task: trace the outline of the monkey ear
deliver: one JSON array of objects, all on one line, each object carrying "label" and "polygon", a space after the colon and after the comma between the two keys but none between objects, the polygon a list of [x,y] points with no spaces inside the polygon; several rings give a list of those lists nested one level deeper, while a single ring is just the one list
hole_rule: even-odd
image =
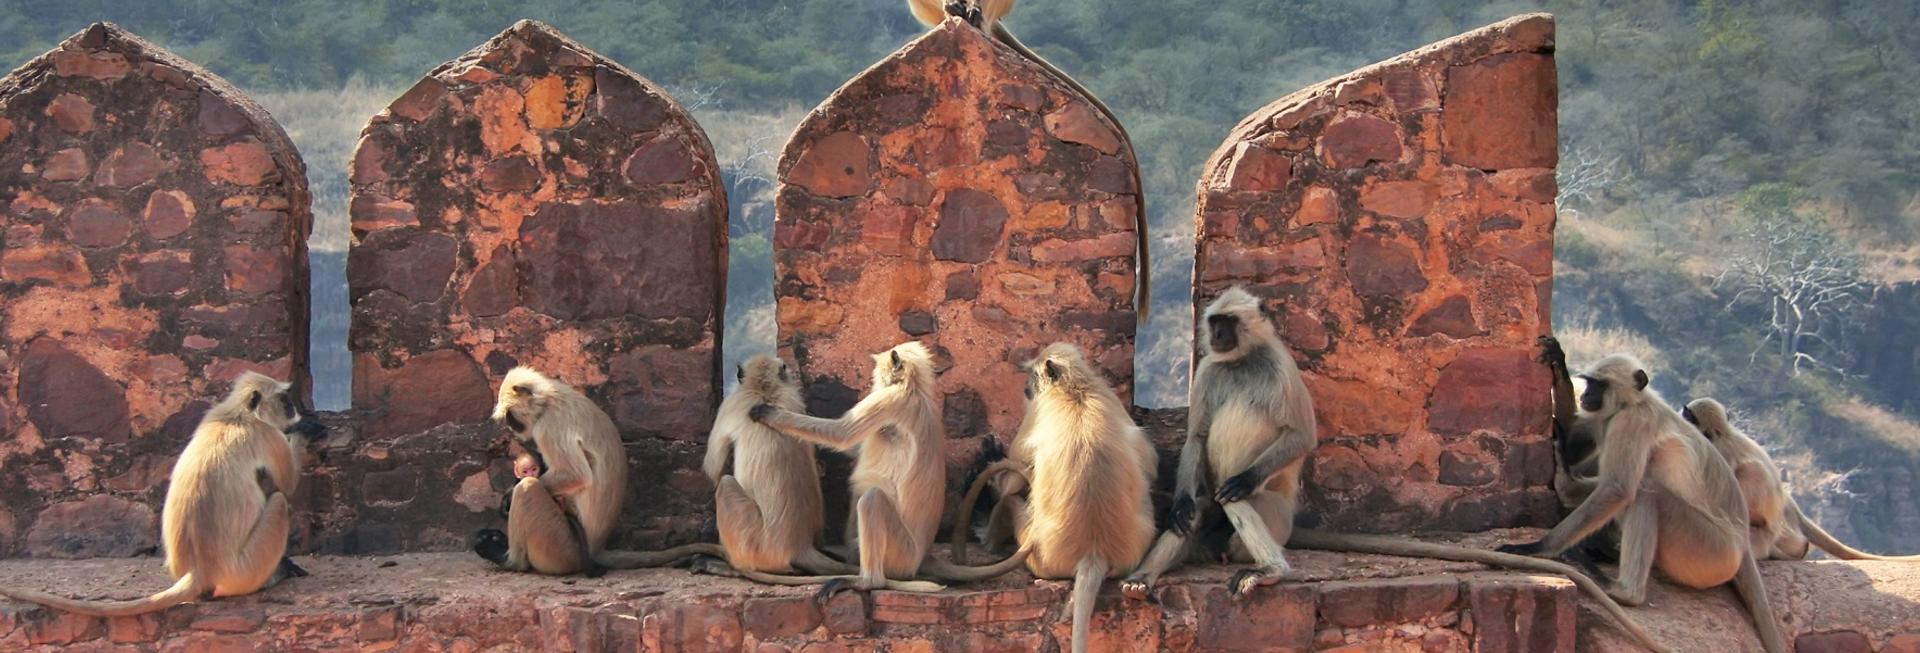
[{"label": "monkey ear", "polygon": [[527,397],[532,394],[532,390],[530,386],[522,384],[520,385],[513,386],[513,392],[518,396],[523,397]]},{"label": "monkey ear", "polygon": [[1044,370],[1050,381],[1058,382],[1063,373],[1060,365],[1052,360],[1046,360],[1043,365]]},{"label": "monkey ear", "polygon": [[898,351],[890,351],[890,365],[893,370],[896,371],[901,370],[903,363]]},{"label": "monkey ear", "polygon": [[263,398],[259,391],[256,390],[251,392],[248,401],[248,407],[249,411],[257,409]]},{"label": "monkey ear", "polygon": [[1634,378],[1637,390],[1644,390],[1649,382],[1649,376],[1642,370],[1635,370],[1634,374]]}]

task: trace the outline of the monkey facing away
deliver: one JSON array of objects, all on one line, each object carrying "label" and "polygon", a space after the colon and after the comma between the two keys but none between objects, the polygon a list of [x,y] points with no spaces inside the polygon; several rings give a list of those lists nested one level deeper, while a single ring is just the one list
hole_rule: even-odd
[{"label": "monkey facing away", "polygon": [[33,591],[0,588],[0,595],[92,616],[126,616],[158,611],[205,596],[226,597],[250,594],[306,572],[285,557],[291,512],[288,496],[298,485],[300,457],[308,438],[319,435],[325,429],[304,416],[292,385],[249,371],[236,379],[228,396],[204,415],[173,469],[162,512],[162,538],[169,573],[177,580],[172,587],[142,599],[118,601],[81,601]]},{"label": "monkey facing away", "polygon": [[780,576],[742,570],[742,575],[754,581],[781,584],[826,584],[820,592],[823,597],[845,588],[939,591],[941,584],[907,579],[923,573],[947,581],[971,581],[1001,575],[1024,562],[1026,551],[990,566],[978,568],[950,565],[927,556],[941,519],[945,477],[941,399],[936,387],[931,353],[919,342],[906,342],[874,357],[871,389],[845,415],[837,419],[817,418],[769,403],[753,406],[748,417],[787,436],[842,451],[858,450],[850,488],[855,508],[850,518],[860,568],[857,576]]},{"label": "monkey facing away", "polygon": [[1697,590],[1732,582],[1753,618],[1763,644],[1769,653],[1788,651],[1762,582],[1747,532],[1747,507],[1732,469],[1707,440],[1647,386],[1650,380],[1641,363],[1627,355],[1606,356],[1582,376],[1588,383],[1580,398],[1581,407],[1603,423],[1598,441],[1598,477],[1581,482],[1586,500],[1538,542],[1501,547],[1507,553],[1559,555],[1612,521],[1620,527],[1621,543],[1618,578],[1607,593],[1621,603],[1637,605],[1645,601],[1651,571],[1656,566],[1675,582]]},{"label": "monkey facing away", "polygon": [[[1296,365],[1254,296],[1236,286],[1219,295],[1204,311],[1203,345],[1208,350],[1195,372],[1190,393],[1187,436],[1177,471],[1174,502],[1169,514],[1170,530],[1160,537],[1142,565],[1120,585],[1132,598],[1145,598],[1158,577],[1188,555],[1196,518],[1218,507],[1225,512],[1235,531],[1235,559],[1250,558],[1256,567],[1239,572],[1228,583],[1236,596],[1255,586],[1276,583],[1289,569],[1282,546],[1292,531],[1304,459],[1318,441],[1313,405]],[[1210,495],[1201,494],[1202,483],[1216,490]]]},{"label": "monkey facing away", "polygon": [[1100,584],[1109,574],[1126,574],[1140,561],[1152,543],[1154,531],[1150,489],[1157,470],[1157,455],[1150,440],[1133,422],[1121,400],[1075,346],[1059,342],[1044,348],[1038,360],[1029,364],[1027,411],[1006,466],[996,463],[975,480],[954,530],[956,560],[962,560],[971,505],[984,481],[1006,467],[1027,480],[1025,496],[1005,492],[1002,500],[1019,542],[1031,551],[1026,564],[1035,577],[1051,579],[1073,578],[1072,603],[1073,627],[1072,651],[1084,653],[1089,645],[1089,624]]},{"label": "monkey facing away", "polygon": [[1841,542],[1806,516],[1783,485],[1778,467],[1764,449],[1748,435],[1730,423],[1724,406],[1712,398],[1699,398],[1689,403],[1682,409],[1682,417],[1698,428],[1730,466],[1747,505],[1749,530],[1753,551],[1757,557],[1788,560],[1805,559],[1811,543],[1839,559],[1860,560],[1920,561],[1920,556],[1882,556],[1858,550]]},{"label": "monkey facing away", "polygon": [[511,369],[502,382],[491,419],[509,428],[520,444],[538,456],[544,471],[536,477],[522,477],[507,495],[507,530],[484,529],[475,534],[474,550],[478,555],[507,569],[557,575],[585,572],[596,575],[604,562],[604,549],[624,499],[627,458],[614,422],[592,400],[571,387],[525,366]]},{"label": "monkey facing away", "polygon": [[[1077,80],[1025,45],[1001,22],[1012,10],[1017,0],[908,0],[909,10],[926,27],[938,26],[949,16],[958,16],[990,37],[1007,46],[1020,56],[1037,65],[1093,104],[1115,129],[1128,150],[1133,149],[1129,133],[1106,104]],[[1135,305],[1138,319],[1144,324],[1148,314],[1151,264],[1149,264],[1147,238],[1137,238],[1136,263]],[[1144,196],[1137,196],[1135,233],[1148,234]],[[1139,187],[1138,171],[1134,170],[1134,187]]]}]

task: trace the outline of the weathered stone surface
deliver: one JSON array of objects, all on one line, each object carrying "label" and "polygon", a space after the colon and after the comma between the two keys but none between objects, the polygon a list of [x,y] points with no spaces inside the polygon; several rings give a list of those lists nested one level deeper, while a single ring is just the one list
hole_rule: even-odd
[{"label": "weathered stone surface", "polygon": [[[356,409],[370,416],[360,433],[371,442],[328,462],[338,479],[326,502],[346,512],[368,492],[395,490],[379,456],[414,438],[446,438],[452,451],[416,454],[429,468],[417,482],[422,497],[382,499],[404,530],[356,521],[380,515],[354,515],[320,535],[327,546],[358,550],[393,550],[460,542],[485,520],[466,505],[509,485],[505,466],[470,483],[500,453],[460,438],[501,435],[481,423],[493,401],[492,382],[515,365],[528,365],[580,389],[615,419],[625,438],[698,442],[706,434],[719,393],[720,308],[723,304],[727,211],[711,146],[698,125],[655,85],[543,24],[525,20],[432,72],[371,120],[353,158],[351,215],[355,240],[348,258]],[[648,500],[630,500],[622,516],[649,547],[662,537],[688,538],[704,525],[688,504],[711,501],[710,485],[650,482],[636,470],[633,484]]]},{"label": "weathered stone surface", "polygon": [[1473,579],[1467,583],[1468,602],[1474,621],[1474,650],[1495,653],[1545,652],[1550,651],[1569,653],[1574,650],[1577,639],[1575,607],[1578,601],[1574,584],[1563,579],[1540,577]]},{"label": "weathered stone surface", "polygon": [[1799,635],[1794,641],[1794,649],[1796,653],[1872,653],[1873,647],[1865,635],[1851,631],[1835,631]]},{"label": "weathered stone surface", "polygon": [[[872,354],[913,338],[939,351],[939,384],[946,399],[948,483],[960,486],[982,436],[1010,437],[1019,422],[1022,403],[1019,365],[1046,343],[1063,340],[1078,344],[1129,396],[1135,321],[1134,284],[1141,228],[1136,164],[1132,148],[1096,106],[1035,65],[960,22],[950,22],[933,29],[850,82],[803,120],[782,155],[775,230],[776,289],[781,352],[794,359],[815,394],[809,408],[819,414],[837,414],[868,385]],[[932,618],[875,603],[873,619]],[[1284,175],[1284,159],[1262,175]]]},{"label": "weathered stone surface", "polygon": [[[1306,489],[1306,518],[1337,529],[1380,531],[1534,524],[1553,517],[1532,507],[1548,490],[1550,460],[1524,458],[1512,464],[1488,464],[1473,436],[1521,447],[1544,441],[1551,398],[1543,368],[1529,361],[1536,336],[1545,332],[1552,268],[1555,95],[1551,16],[1529,15],[1503,21],[1288,95],[1243,120],[1207,163],[1196,213],[1196,310],[1231,285],[1244,285],[1261,297],[1303,370],[1323,430]],[[1253,149],[1293,153],[1288,182],[1234,172]]]},{"label": "weathered stone surface", "polygon": [[[175,422],[188,405],[225,393],[232,371],[248,365],[302,378],[307,374],[306,241],[310,219],[303,166],[287,136],[249,99],[221,79],[113,25],[96,24],[0,80],[0,197],[8,198],[0,235],[0,448],[8,451],[0,485],[11,521],[0,541],[0,555],[129,555],[154,545],[166,464],[183,446],[196,418]],[[248,187],[235,186],[200,155],[246,143]],[[199,125],[218,111],[225,129],[210,134]],[[245,219],[258,211],[276,215],[271,221]],[[212,210],[216,219],[199,223],[195,215]]]}]

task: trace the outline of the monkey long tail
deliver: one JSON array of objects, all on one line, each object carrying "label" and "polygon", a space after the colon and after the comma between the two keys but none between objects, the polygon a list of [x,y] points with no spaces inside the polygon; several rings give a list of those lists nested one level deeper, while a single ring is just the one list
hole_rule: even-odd
[{"label": "monkey long tail", "polygon": [[[834,575],[800,576],[776,574],[736,568],[735,570],[740,576],[759,583],[784,586],[821,585],[835,580],[856,581],[860,578],[856,575]],[[925,593],[937,592],[946,589],[942,584],[927,581],[886,579],[886,590]]]},{"label": "monkey long tail", "polygon": [[1593,580],[1573,567],[1553,560],[1457,546],[1378,536],[1320,531],[1311,529],[1295,529],[1287,544],[1300,548],[1375,554],[1421,557],[1477,563],[1549,573],[1565,576],[1597,601],[1626,632],[1648,649],[1658,652],[1670,651],[1643,628]]},{"label": "monkey long tail", "polygon": [[144,598],[120,601],[91,601],[72,599],[36,591],[0,588],[0,596],[36,603],[59,610],[98,617],[116,617],[137,615],[160,611],[198,598],[204,591],[193,572],[181,576],[170,588]]},{"label": "monkey long tail", "polygon": [[969,558],[967,551],[968,539],[971,528],[971,519],[974,507],[983,489],[993,477],[1001,473],[1014,473],[1031,480],[1020,463],[1011,459],[1003,459],[989,465],[975,478],[961,504],[950,536],[952,557],[955,563],[963,565],[968,564]]},{"label": "monkey long tail", "polygon": [[[1135,151],[1129,133],[1112,111],[1102,100],[1074,78],[1025,45],[998,20],[992,26],[992,36],[1062,81],[1091,102],[1116,129],[1120,138],[1129,151]],[[1137,167],[1133,171],[1133,182],[1136,189],[1136,260],[1137,274],[1135,304],[1138,321],[1143,324],[1148,320],[1150,305],[1151,269],[1148,250],[1149,245],[1146,213],[1143,194],[1138,193],[1141,183]]]},{"label": "monkey long tail", "polygon": [[923,561],[920,571],[923,575],[934,577],[947,582],[973,582],[997,577],[1005,574],[1023,565],[1031,552],[1031,548],[1023,545],[1019,550],[1001,561],[984,566],[969,566],[946,563],[930,557]]},{"label": "monkey long tail", "polygon": [[1076,566],[1071,600],[1072,616],[1072,636],[1071,649],[1072,653],[1087,653],[1090,637],[1090,622],[1100,587],[1109,571],[1108,563],[1098,554],[1091,554],[1084,557]]},{"label": "monkey long tail", "polygon": [[597,564],[610,569],[634,569],[667,566],[694,555],[708,555],[724,559],[728,558],[726,551],[721,545],[713,543],[692,543],[658,551],[604,550],[593,559]]},{"label": "monkey long tail", "polygon": [[1753,555],[1744,555],[1734,582],[1736,591],[1748,609],[1766,653],[1786,653],[1791,650],[1787,645],[1780,630]]},{"label": "monkey long tail", "polygon": [[1840,541],[1819,525],[1802,513],[1796,503],[1789,502],[1793,512],[1792,518],[1799,520],[1803,534],[1811,542],[1834,557],[1845,560],[1867,560],[1913,562],[1920,562],[1920,555],[1890,556],[1871,553],[1854,548]]}]

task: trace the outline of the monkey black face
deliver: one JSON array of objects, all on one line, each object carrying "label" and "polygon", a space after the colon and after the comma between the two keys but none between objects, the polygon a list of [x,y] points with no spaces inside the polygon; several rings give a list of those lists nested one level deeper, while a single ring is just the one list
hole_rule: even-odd
[{"label": "monkey black face", "polygon": [[1234,351],[1238,348],[1239,332],[1239,318],[1232,315],[1213,315],[1208,317],[1209,339],[1210,347],[1213,352],[1222,354]]},{"label": "monkey black face", "polygon": [[509,410],[504,413],[501,422],[516,434],[523,434],[527,431],[527,426],[513,411]]},{"label": "monkey black face", "polygon": [[1697,427],[1700,425],[1697,417],[1691,409],[1690,407],[1682,407],[1681,415],[1685,421]]},{"label": "monkey black face", "polygon": [[1605,397],[1609,383],[1602,379],[1586,376],[1581,376],[1586,382],[1585,390],[1579,398],[1580,407],[1584,410],[1590,412],[1597,412],[1603,409]]}]

